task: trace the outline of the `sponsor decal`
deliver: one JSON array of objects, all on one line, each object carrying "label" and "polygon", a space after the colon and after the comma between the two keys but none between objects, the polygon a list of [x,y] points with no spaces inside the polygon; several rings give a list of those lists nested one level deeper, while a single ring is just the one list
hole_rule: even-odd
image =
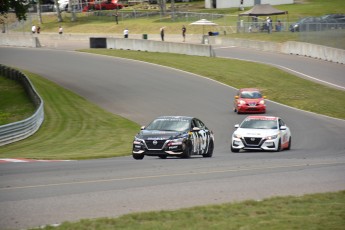
[{"label": "sponsor decal", "polygon": [[253,120],[277,120],[277,117],[263,116],[251,116],[247,118],[246,121]]}]

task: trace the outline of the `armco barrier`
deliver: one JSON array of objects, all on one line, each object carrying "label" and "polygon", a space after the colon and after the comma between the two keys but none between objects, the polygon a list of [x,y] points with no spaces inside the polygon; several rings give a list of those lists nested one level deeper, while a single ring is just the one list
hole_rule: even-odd
[{"label": "armco barrier", "polygon": [[28,78],[24,74],[19,71],[5,66],[0,64],[0,75],[16,81],[22,84],[26,91],[29,96],[36,106],[36,110],[34,114],[30,117],[21,121],[16,122],[0,126],[0,146],[15,142],[26,138],[30,136],[36,132],[39,128],[43,122],[44,118],[44,105],[43,101],[36,91]]},{"label": "armco barrier", "polygon": [[[190,55],[201,56],[214,57],[215,55],[212,46],[208,45],[198,44],[185,43],[167,42],[155,41],[143,39],[135,39],[113,38],[106,38],[106,44],[108,49],[119,49],[139,51],[159,52],[174,53]],[[93,37],[89,39],[94,39]]]}]

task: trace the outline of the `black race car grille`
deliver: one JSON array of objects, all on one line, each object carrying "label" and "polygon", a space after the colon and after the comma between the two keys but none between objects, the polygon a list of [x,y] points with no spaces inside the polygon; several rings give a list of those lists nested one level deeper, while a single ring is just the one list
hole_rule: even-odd
[{"label": "black race car grille", "polygon": [[162,149],[163,146],[166,141],[167,140],[146,140],[145,142],[148,149]]},{"label": "black race car grille", "polygon": [[245,145],[250,146],[257,146],[261,145],[262,138],[248,137],[244,137]]}]

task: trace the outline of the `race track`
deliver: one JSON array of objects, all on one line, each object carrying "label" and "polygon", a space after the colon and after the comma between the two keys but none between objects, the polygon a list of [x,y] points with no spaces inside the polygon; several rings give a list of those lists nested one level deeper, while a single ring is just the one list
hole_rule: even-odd
[{"label": "race track", "polygon": [[[0,47],[0,63],[21,68],[36,73],[69,89],[113,113],[121,115],[143,125],[160,115],[187,115],[199,117],[214,131],[216,140],[214,158],[169,159],[163,160],[153,157],[145,157],[143,161],[133,160],[130,156],[107,159],[68,162],[32,163],[18,163],[0,164],[0,228],[25,228],[95,217],[118,216],[127,213],[139,211],[169,209],[250,199],[259,199],[280,195],[298,195],[309,193],[345,190],[345,143],[344,139],[345,121],[296,110],[273,102],[268,102],[268,114],[282,117],[293,132],[292,150],[276,153],[262,152],[230,153],[229,146],[234,124],[239,123],[247,115],[237,115],[231,111],[231,103],[236,90],[208,79],[181,71],[142,62],[60,50],[16,48]],[[302,73],[301,62],[292,63],[283,59],[289,56],[271,55],[262,53],[257,59],[273,56],[271,62],[281,59],[280,65]],[[323,80],[324,74],[337,77],[328,79],[332,84],[344,86],[345,79],[337,76],[339,69],[345,69],[341,64],[335,68],[325,68],[323,76],[314,76]],[[309,59],[305,61],[311,66],[333,66],[333,64]],[[242,50],[249,57],[256,56],[250,51]],[[225,50],[217,50],[221,56],[227,56]],[[304,74],[312,76],[313,71]]]}]

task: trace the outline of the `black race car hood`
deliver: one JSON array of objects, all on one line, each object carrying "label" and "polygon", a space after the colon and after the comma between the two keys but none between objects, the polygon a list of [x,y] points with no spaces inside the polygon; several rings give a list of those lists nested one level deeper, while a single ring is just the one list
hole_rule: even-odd
[{"label": "black race car hood", "polygon": [[138,138],[146,140],[164,140],[173,139],[182,136],[182,135],[187,132],[168,131],[152,130],[144,130],[140,131],[141,132],[137,134],[137,138]]}]

